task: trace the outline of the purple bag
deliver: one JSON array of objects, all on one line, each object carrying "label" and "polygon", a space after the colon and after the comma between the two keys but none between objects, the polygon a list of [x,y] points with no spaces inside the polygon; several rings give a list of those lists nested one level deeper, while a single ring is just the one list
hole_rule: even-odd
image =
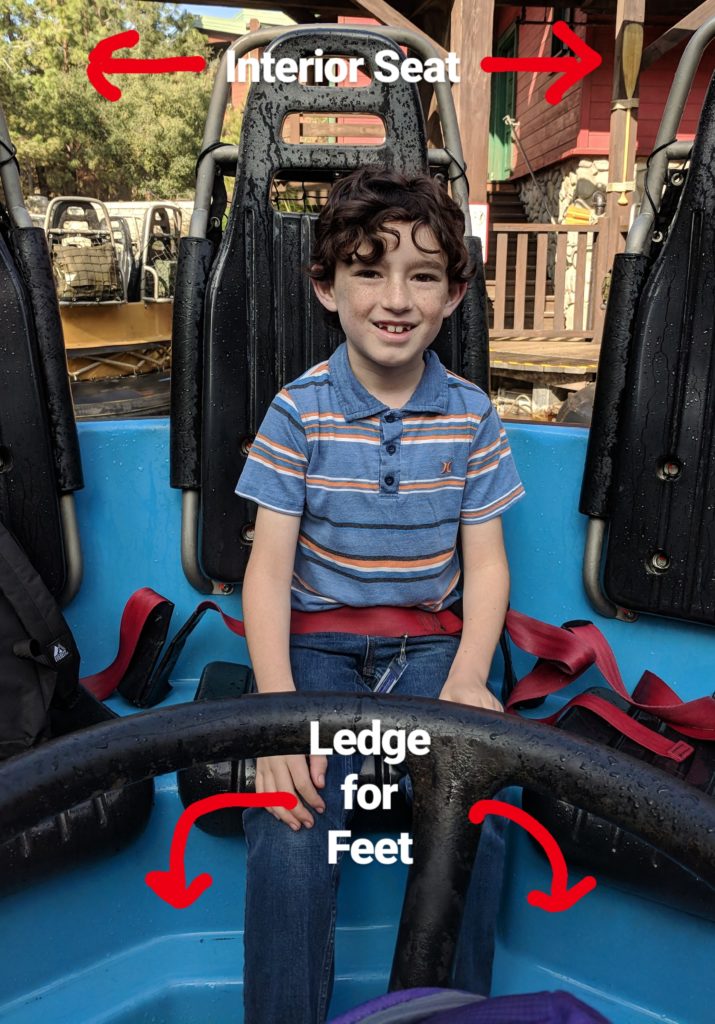
[{"label": "purple bag", "polygon": [[560,991],[507,996],[487,999],[473,994],[455,990],[431,988],[415,988],[381,996],[333,1020],[330,1024],[609,1024],[606,1018],[570,994]]}]

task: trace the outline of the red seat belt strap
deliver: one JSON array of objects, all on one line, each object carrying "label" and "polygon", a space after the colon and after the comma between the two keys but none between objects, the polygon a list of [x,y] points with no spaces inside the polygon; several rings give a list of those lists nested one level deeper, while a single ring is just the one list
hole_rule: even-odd
[{"label": "red seat belt strap", "polygon": [[[692,738],[715,740],[715,699],[706,696],[685,703],[661,678],[649,672],[644,673],[631,698],[624,684],[613,652],[605,638],[593,623],[577,623],[558,628],[516,612],[508,611],[506,625],[508,633],[517,645],[540,659],[534,668],[515,686],[506,703],[506,710],[513,713],[519,704],[555,693],[575,680],[588,668],[595,664],[611,688],[636,709],[648,712],[673,728]],[[583,695],[572,700],[566,707],[577,705],[586,707],[610,723],[622,733],[654,753],[679,761],[692,754],[692,747],[683,741],[674,742],[644,725],[595,695]],[[552,723],[562,715],[566,708],[562,708],[558,713],[542,720]]]},{"label": "red seat belt strap", "polygon": [[85,677],[80,680],[81,684],[99,700],[104,700],[115,690],[125,676],[141,640],[142,634],[154,610],[159,606],[171,603],[150,588],[141,588],[132,594],[123,611],[121,620],[118,652],[113,662],[102,671]]}]

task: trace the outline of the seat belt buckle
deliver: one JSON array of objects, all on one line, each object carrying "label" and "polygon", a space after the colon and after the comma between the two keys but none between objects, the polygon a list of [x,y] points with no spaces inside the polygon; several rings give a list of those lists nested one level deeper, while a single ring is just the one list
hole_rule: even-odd
[{"label": "seat belt buckle", "polygon": [[693,754],[694,748],[689,744],[683,740],[675,742],[668,750],[666,755],[680,764]]}]

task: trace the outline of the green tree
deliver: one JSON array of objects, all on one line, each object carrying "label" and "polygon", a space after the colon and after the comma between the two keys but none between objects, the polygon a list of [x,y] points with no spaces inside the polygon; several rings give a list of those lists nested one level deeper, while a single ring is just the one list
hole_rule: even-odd
[{"label": "green tree", "polygon": [[78,193],[106,199],[179,196],[192,193],[194,166],[215,68],[210,67],[201,74],[187,73],[163,75],[112,75],[110,80],[122,89],[122,98],[114,103],[103,98],[93,89],[86,75],[87,54],[101,39],[132,27],[140,32],[140,43],[122,56],[157,57],[209,53],[205,38],[192,27],[192,19],[172,5],[126,0],[0,0],[0,98],[21,163],[25,188],[30,192]]}]

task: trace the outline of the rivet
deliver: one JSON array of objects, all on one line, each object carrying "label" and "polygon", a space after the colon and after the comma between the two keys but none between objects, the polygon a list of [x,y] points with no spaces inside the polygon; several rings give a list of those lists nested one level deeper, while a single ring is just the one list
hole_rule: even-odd
[{"label": "rivet", "polygon": [[655,551],[651,557],[651,567],[657,572],[665,572],[670,566],[670,558],[664,551]]}]

